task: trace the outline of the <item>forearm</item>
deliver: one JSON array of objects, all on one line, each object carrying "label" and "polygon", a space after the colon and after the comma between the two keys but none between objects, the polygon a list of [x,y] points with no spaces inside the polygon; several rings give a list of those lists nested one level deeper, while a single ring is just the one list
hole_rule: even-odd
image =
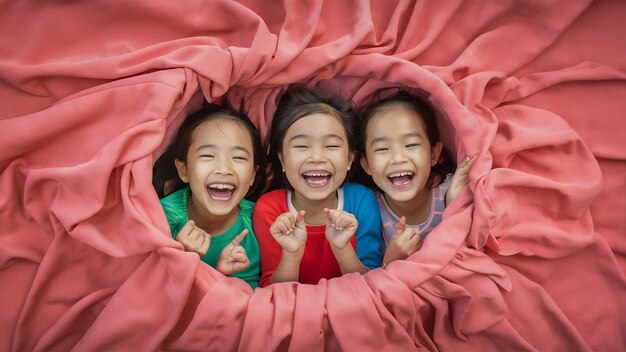
[{"label": "forearm", "polygon": [[357,272],[362,274],[368,272],[369,270],[360,260],[357,255],[352,245],[349,243],[342,248],[339,248],[331,245],[331,248],[336,259],[340,267],[342,274]]},{"label": "forearm", "polygon": [[299,253],[295,254],[283,251],[281,257],[280,261],[278,265],[274,271],[271,278],[272,283],[295,281],[298,281],[299,277],[299,269],[302,258],[303,253]]}]

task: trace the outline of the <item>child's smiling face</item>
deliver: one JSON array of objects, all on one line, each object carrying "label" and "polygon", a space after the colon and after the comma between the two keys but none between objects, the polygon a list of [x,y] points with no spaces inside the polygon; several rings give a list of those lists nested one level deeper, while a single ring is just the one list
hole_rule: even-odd
[{"label": "child's smiling face", "polygon": [[344,181],[350,166],[354,158],[354,153],[350,151],[348,141],[343,127],[337,118],[328,114],[313,114],[299,119],[288,128],[283,139],[282,147],[279,157],[287,179],[297,196],[301,196],[309,200],[325,200],[332,196]]},{"label": "child's smiling face", "polygon": [[234,210],[247,193],[254,179],[255,175],[252,140],[248,132],[240,123],[228,118],[216,118],[202,123],[193,131],[191,144],[188,150],[186,163],[176,159],[176,165],[181,179],[190,184],[192,194],[191,205],[195,210],[199,215],[206,211],[213,215],[228,215]]},{"label": "child's smiling face", "polygon": [[367,126],[365,140],[365,154],[361,159],[362,166],[388,198],[400,202],[408,202],[420,197],[429,195],[426,184],[430,175],[431,168],[439,158],[442,146],[439,141],[432,149],[422,120],[404,104],[398,103],[382,109],[373,116]]}]

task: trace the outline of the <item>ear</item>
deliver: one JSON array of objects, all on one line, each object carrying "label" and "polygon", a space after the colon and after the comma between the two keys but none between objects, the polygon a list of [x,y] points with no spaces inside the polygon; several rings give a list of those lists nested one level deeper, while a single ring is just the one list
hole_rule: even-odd
[{"label": "ear", "polygon": [[281,164],[283,171],[283,172],[285,171],[285,167],[283,159],[283,153],[281,152],[279,152],[278,155],[279,160]]},{"label": "ear", "polygon": [[436,165],[439,161],[443,147],[443,145],[441,142],[437,142],[433,147],[431,151],[431,166],[432,166]]},{"label": "ear", "polygon": [[365,155],[362,155],[360,159],[360,162],[363,169],[367,174],[371,176],[371,170],[369,166],[369,164]]},{"label": "ear", "polygon": [[356,155],[355,152],[349,152],[348,161],[349,161],[348,166],[348,170],[350,170],[351,166],[354,161]]},{"label": "ear", "polygon": [[252,174],[252,181],[250,185],[251,187],[254,184],[259,167],[257,166],[255,166],[253,171]]},{"label": "ear", "polygon": [[175,164],[179,177],[183,182],[188,183],[189,181],[186,165],[184,162],[178,159],[175,159]]}]

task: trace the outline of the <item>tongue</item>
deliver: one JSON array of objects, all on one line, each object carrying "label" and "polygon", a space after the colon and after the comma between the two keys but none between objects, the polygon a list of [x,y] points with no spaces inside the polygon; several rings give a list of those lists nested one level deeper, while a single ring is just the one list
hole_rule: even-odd
[{"label": "tongue", "polygon": [[391,178],[391,182],[395,185],[405,185],[409,183],[411,181],[412,177],[407,175],[408,176],[403,176],[395,177]]},{"label": "tongue", "polygon": [[323,186],[328,182],[329,178],[328,176],[305,176],[304,178],[308,185],[312,187],[318,187]]},{"label": "tongue", "polygon": [[222,189],[208,188],[208,192],[209,194],[212,198],[223,199],[228,199],[232,196],[233,190],[227,189]]}]

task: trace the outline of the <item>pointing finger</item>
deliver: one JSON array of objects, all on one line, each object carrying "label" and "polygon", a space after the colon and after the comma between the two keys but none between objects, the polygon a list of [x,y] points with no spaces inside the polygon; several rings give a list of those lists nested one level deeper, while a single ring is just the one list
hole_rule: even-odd
[{"label": "pointing finger", "polygon": [[239,245],[248,233],[250,231],[247,229],[245,229],[233,239],[230,244],[235,246],[239,246]]}]

